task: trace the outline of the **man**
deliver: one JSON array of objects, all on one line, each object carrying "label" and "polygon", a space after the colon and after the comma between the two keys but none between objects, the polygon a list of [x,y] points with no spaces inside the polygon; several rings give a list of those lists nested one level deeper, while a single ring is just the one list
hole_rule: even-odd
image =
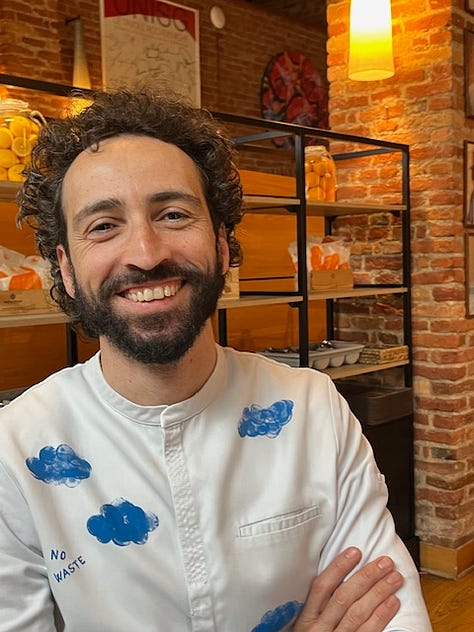
[{"label": "man", "polygon": [[230,145],[207,114],[175,100],[142,93],[97,94],[92,105],[76,118],[53,122],[41,133],[20,199],[20,218],[34,224],[39,250],[51,263],[55,297],[68,316],[100,341],[100,352],[86,363],[55,374],[13,401],[0,413],[0,631],[51,631],[55,607],[60,630],[96,632],[163,631],[274,632],[291,628],[298,632],[379,632],[383,630],[421,632],[431,631],[413,562],[397,536],[386,508],[386,489],[359,425],[327,377],[309,369],[293,369],[258,356],[217,347],[210,322],[228,269],[241,256],[233,230],[240,219],[241,191]]}]

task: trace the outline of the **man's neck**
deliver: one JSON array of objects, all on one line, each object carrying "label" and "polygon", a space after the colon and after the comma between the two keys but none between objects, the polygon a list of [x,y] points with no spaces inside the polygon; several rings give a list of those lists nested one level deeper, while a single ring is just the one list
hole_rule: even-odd
[{"label": "man's neck", "polygon": [[106,340],[101,339],[100,343],[102,371],[107,382],[113,389],[125,398],[139,405],[147,406],[168,405],[182,401],[190,397],[200,390],[210,376],[215,366],[217,354],[211,323],[208,322],[189,351],[176,363],[168,365],[145,364],[132,360],[121,353]]}]

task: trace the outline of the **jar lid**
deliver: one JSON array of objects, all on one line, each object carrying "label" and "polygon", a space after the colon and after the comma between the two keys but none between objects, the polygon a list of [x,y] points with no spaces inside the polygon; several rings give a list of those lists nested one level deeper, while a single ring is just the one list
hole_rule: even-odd
[{"label": "jar lid", "polygon": [[309,153],[318,151],[328,151],[325,145],[309,145],[305,147],[305,153]]},{"label": "jar lid", "polygon": [[0,112],[11,111],[24,111],[29,109],[29,105],[28,103],[18,99],[5,99],[0,101]]}]

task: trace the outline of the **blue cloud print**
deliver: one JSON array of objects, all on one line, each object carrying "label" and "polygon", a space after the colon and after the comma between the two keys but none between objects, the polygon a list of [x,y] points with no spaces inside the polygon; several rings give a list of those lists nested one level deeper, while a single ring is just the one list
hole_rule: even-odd
[{"label": "blue cloud print", "polygon": [[238,430],[241,437],[247,436],[252,437],[263,435],[273,438],[278,436],[283,426],[289,422],[292,416],[294,403],[289,400],[281,400],[273,403],[269,408],[263,408],[255,404],[249,407],[244,408]]},{"label": "blue cloud print", "polygon": [[62,444],[55,448],[51,446],[46,446],[41,449],[38,457],[31,457],[26,460],[26,466],[35,478],[49,484],[60,484],[71,488],[77,486],[83,480],[89,477],[92,469],[91,465],[84,459],[80,458],[71,447],[65,444]]},{"label": "blue cloud print", "polygon": [[141,508],[122,498],[118,498],[111,503],[102,505],[100,509],[100,514],[91,516],[87,522],[87,528],[90,533],[97,538],[99,542],[106,544],[111,541],[118,546],[125,546],[131,543],[140,544],[144,544],[148,539],[148,533],[157,528],[159,524],[159,519],[154,513],[147,513]]},{"label": "blue cloud print", "polygon": [[303,604],[297,601],[292,601],[279,606],[274,611],[268,611],[262,618],[259,624],[253,628],[251,632],[281,632],[288,624],[292,623],[302,609]]}]

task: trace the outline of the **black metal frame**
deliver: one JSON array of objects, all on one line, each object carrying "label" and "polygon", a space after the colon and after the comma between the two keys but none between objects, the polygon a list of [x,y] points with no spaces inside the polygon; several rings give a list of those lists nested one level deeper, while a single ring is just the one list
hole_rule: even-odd
[{"label": "black metal frame", "polygon": [[[289,304],[298,309],[300,362],[303,367],[309,365],[307,264],[306,263],[306,222],[307,214],[305,194],[304,148],[308,138],[313,145],[315,138],[321,139],[321,144],[330,140],[336,140],[372,146],[373,149],[331,155],[337,161],[396,152],[401,155],[401,199],[404,209],[402,213],[402,237],[403,243],[402,284],[399,289],[407,290],[402,293],[403,301],[403,333],[404,343],[408,346],[410,357],[405,369],[405,385],[412,386],[412,372],[411,275],[410,224],[409,163],[409,146],[404,144],[294,124],[241,116],[219,112],[212,112],[215,118],[224,122],[257,128],[256,133],[232,138],[236,146],[249,148],[252,143],[277,137],[292,135],[293,139],[296,186],[296,194],[299,199],[298,207],[289,202],[286,208],[291,213],[296,213],[297,228],[298,278],[298,290],[295,294],[302,297],[302,301]],[[227,333],[226,310],[223,306],[219,311],[218,321],[219,327],[219,341],[223,344],[227,344]],[[333,299],[327,299],[327,332],[329,338],[334,337],[334,310]],[[334,216],[325,218],[325,230],[330,234]],[[242,295],[255,295],[263,292],[240,291]],[[288,294],[292,293],[264,292],[269,295]],[[277,146],[268,151],[282,152]],[[381,285],[375,287],[395,287],[392,285]]]},{"label": "black metal frame", "polygon": [[79,90],[83,93],[90,93],[90,90],[80,88],[80,89],[70,85],[33,79],[26,77],[21,77],[13,75],[0,73],[0,84],[48,93],[57,96],[69,97],[77,90]]}]

